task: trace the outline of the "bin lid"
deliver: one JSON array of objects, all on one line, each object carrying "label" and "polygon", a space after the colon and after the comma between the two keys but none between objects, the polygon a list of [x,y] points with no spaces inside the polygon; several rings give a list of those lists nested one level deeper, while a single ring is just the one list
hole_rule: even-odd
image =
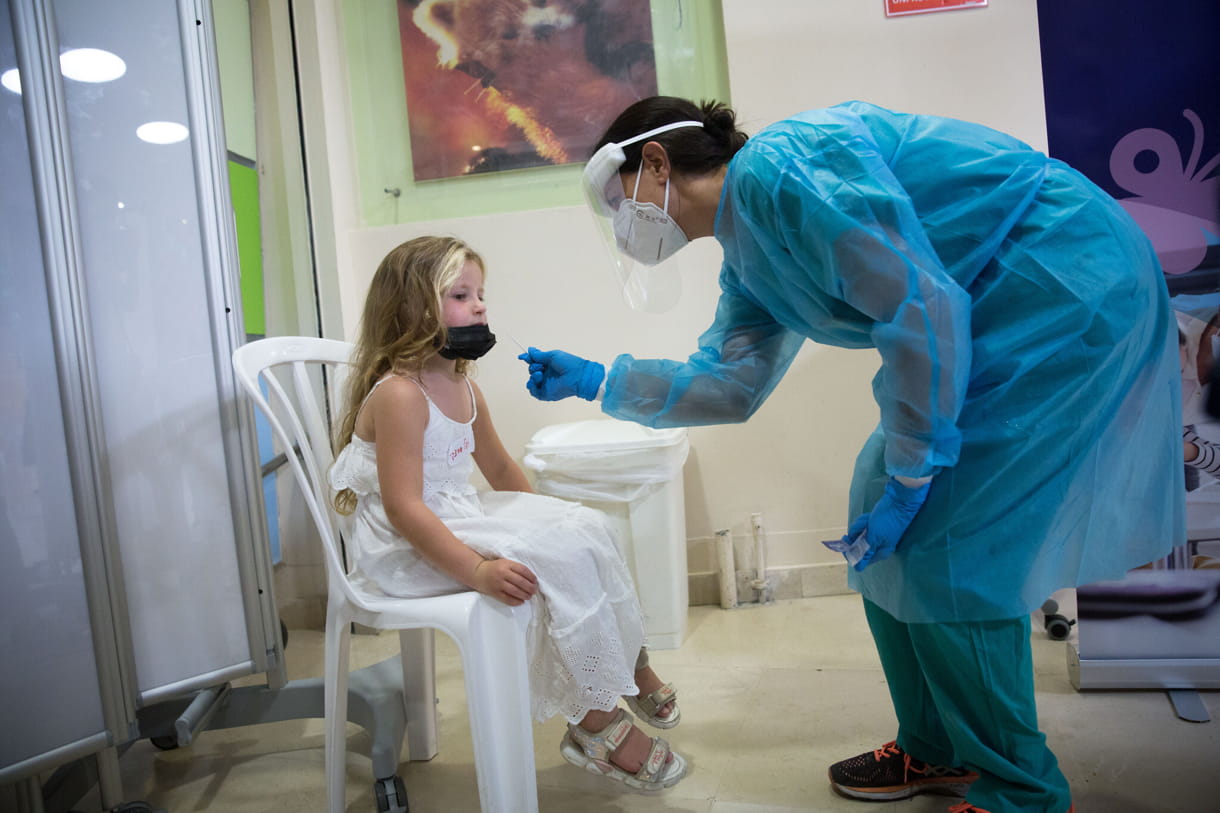
[{"label": "bin lid", "polygon": [[536,432],[526,445],[526,453],[611,451],[619,451],[673,446],[681,443],[688,432],[685,428],[654,429],[635,423],[613,419],[600,419],[546,426]]}]

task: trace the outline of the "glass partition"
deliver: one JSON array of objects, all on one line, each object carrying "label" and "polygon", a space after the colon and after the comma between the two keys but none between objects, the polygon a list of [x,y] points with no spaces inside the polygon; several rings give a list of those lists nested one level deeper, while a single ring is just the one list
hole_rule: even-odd
[{"label": "glass partition", "polygon": [[[76,519],[64,415],[58,381],[49,278],[45,270],[20,75],[7,2],[0,9],[0,120],[4,121],[0,168],[0,305],[0,475],[0,654],[0,733],[0,773],[41,754],[104,735],[105,729],[95,645],[91,629],[79,530]],[[34,83],[26,76],[27,94]]]},{"label": "glass partition", "polygon": [[52,0],[61,53],[88,50],[112,55],[98,70],[118,61],[106,82],[96,73],[65,83],[66,121],[79,223],[83,281],[104,434],[104,472],[112,498],[140,692],[143,697],[219,682],[218,674],[252,672],[238,548],[233,542],[240,526],[231,497],[218,369],[229,365],[216,314],[231,310],[216,299],[205,236],[209,227],[199,188],[210,194],[196,157],[210,148],[205,125],[190,108],[191,92],[184,44],[199,24],[188,6],[156,0],[126,0],[119,15],[109,5],[80,0]]}]

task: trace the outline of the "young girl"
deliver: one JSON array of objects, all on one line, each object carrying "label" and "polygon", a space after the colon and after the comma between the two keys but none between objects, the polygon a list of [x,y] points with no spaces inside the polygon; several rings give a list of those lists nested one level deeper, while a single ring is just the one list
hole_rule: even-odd
[{"label": "young girl", "polygon": [[[337,458],[329,474],[339,512],[354,515],[350,541],[356,568],[390,596],[422,597],[473,589],[513,606],[529,600],[533,610],[528,633],[532,712],[539,722],[561,712],[570,722],[560,750],[567,761],[645,791],[675,785],[685,774],[687,762],[660,738],[649,739],[616,704],[621,696],[651,725],[669,729],[680,721],[673,687],[661,681],[647,664],[641,611],[631,578],[602,514],[578,504],[533,494],[524,474],[500,442],[479,388],[465,375],[470,362],[489,350],[495,341],[487,326],[483,260],[459,239],[424,236],[398,246],[381,262],[369,289],[348,386],[347,407],[336,438]],[[495,491],[479,494],[469,481],[475,464]]]}]

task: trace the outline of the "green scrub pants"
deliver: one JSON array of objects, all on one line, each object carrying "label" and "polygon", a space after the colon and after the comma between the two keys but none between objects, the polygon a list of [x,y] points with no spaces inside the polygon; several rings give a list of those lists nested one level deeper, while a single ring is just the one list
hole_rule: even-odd
[{"label": "green scrub pants", "polygon": [[979,774],[966,799],[989,813],[1064,813],[1071,805],[1070,788],[1038,727],[1034,688],[1029,617],[985,622],[906,624],[865,599],[865,610],[888,683],[899,726],[896,744],[916,759],[947,767],[965,766]]}]

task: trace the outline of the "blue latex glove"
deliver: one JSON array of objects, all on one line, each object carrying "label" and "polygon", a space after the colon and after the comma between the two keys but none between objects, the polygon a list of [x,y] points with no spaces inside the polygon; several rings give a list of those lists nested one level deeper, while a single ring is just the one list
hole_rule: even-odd
[{"label": "blue latex glove", "polygon": [[858,571],[863,570],[870,562],[884,560],[893,554],[905,532],[924,503],[930,488],[930,482],[914,488],[904,485],[891,476],[883,494],[871,512],[864,513],[851,523],[843,542],[852,543],[861,533],[865,533],[868,548],[854,568]]},{"label": "blue latex glove", "polygon": [[526,353],[521,354],[517,357],[528,364],[530,374],[526,386],[531,395],[542,401],[554,401],[573,396],[594,401],[605,375],[604,365],[561,351],[541,351],[531,346]]}]

